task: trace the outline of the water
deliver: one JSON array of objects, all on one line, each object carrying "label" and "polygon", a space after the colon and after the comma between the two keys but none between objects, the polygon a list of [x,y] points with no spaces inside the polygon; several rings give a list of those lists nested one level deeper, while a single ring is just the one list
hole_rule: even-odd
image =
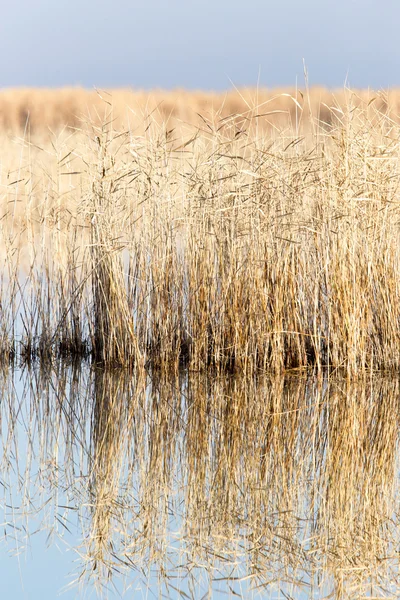
[{"label": "water", "polygon": [[6,597],[53,599],[60,593],[63,598],[278,598],[399,598],[400,591],[398,566],[399,534],[397,519],[399,512],[398,444],[400,387],[398,380],[375,376],[357,383],[335,377],[239,378],[182,373],[167,376],[97,370],[84,365],[57,364],[46,369],[3,370],[0,375],[1,456],[0,473],[2,591]]}]

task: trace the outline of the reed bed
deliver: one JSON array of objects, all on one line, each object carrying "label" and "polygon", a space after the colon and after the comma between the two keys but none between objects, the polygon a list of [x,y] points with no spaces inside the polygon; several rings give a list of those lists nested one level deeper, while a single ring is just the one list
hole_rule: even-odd
[{"label": "reed bed", "polygon": [[261,105],[251,105],[243,112],[223,117],[220,110],[201,117],[201,127],[188,123],[177,132],[151,114],[143,117],[143,134],[116,129],[113,104],[103,100],[103,122],[86,120],[74,129],[45,135],[25,133],[25,138],[3,140],[1,159],[0,235],[2,252],[0,337],[2,357],[22,360],[88,357],[98,364],[130,366],[139,364],[175,371],[183,364],[193,370],[238,371],[250,375],[264,371],[313,368],[340,369],[350,374],[400,368],[399,188],[400,129],[392,114],[352,91],[346,91],[346,105],[332,105],[328,122],[310,111],[310,101],[284,96],[298,112],[294,123],[273,129],[262,126]]},{"label": "reed bed", "polygon": [[59,365],[55,368],[2,374],[1,439],[3,452],[1,466],[5,541],[11,550],[24,551],[34,530],[46,531],[48,539],[71,544],[76,556],[74,583],[97,583],[102,589],[125,577],[126,589],[147,587],[196,598],[219,589],[232,597],[271,597],[280,591],[293,598],[302,591],[310,598],[398,597],[400,588],[398,547],[399,484],[398,478],[399,380],[374,376],[355,382],[334,377],[265,377],[260,380],[187,374],[147,377],[144,370],[132,377],[124,370],[81,369]]},{"label": "reed bed", "polygon": [[[224,118],[245,113],[256,106],[260,127],[265,131],[295,125],[302,116],[292,98],[328,126],[335,121],[335,113],[330,108],[341,111],[348,106],[348,90],[339,89],[331,90],[321,87],[313,87],[309,89],[291,87],[279,89],[255,88],[234,89],[224,92],[189,91],[184,89],[147,91],[125,89],[103,90],[87,90],[80,88],[47,89],[43,88],[21,88],[0,90],[0,130],[18,135],[28,129],[36,135],[50,130],[56,132],[66,127],[80,127],[82,116],[88,116],[98,125],[102,124],[105,101],[113,107],[116,127],[121,130],[128,129],[142,136],[146,128],[144,117],[150,114],[159,125],[167,124],[169,129],[181,129],[185,123],[197,127],[203,124],[202,117],[217,114]],[[400,113],[400,89],[390,89],[385,91],[355,90],[353,100],[355,106],[366,107],[370,103],[380,112],[397,120]]]}]

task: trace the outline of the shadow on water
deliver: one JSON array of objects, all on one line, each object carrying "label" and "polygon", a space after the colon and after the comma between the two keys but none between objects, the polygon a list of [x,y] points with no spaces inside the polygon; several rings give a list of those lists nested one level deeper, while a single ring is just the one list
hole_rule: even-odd
[{"label": "shadow on water", "polygon": [[71,555],[70,584],[86,589],[97,587],[102,595],[116,593],[140,598],[150,591],[161,597],[203,598],[214,597],[312,598],[398,597],[400,592],[398,511],[399,495],[398,476],[399,380],[374,377],[359,383],[332,377],[298,377],[251,379],[181,373],[169,378],[143,373],[132,373],[59,365],[53,369],[1,371],[1,472],[4,540],[10,553],[22,553],[39,530],[46,533],[49,542],[69,546]]}]

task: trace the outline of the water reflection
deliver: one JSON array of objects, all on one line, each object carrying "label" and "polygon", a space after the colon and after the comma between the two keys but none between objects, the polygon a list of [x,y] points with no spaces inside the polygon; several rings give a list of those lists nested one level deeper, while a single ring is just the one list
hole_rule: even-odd
[{"label": "water reflection", "polygon": [[375,376],[357,383],[335,377],[270,379],[211,378],[199,374],[153,375],[58,365],[52,369],[1,372],[1,412],[3,541],[10,553],[21,553],[40,531],[55,545],[72,547],[70,582],[83,588],[116,589],[130,597],[154,591],[157,596],[200,598],[214,597],[311,598],[399,597],[400,587],[398,568],[399,532],[396,520],[399,512],[398,477],[399,381]]}]

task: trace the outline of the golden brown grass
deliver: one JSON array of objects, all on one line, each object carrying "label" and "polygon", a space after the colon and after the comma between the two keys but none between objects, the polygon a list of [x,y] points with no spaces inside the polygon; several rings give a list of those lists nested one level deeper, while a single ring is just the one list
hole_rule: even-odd
[{"label": "golden brown grass", "polygon": [[[168,129],[181,128],[183,124],[199,125],[204,124],[202,117],[218,114],[222,119],[234,115],[242,115],[255,108],[260,129],[266,130],[289,125],[295,127],[303,120],[307,120],[309,111],[327,125],[335,121],[335,113],[348,105],[348,91],[343,89],[331,90],[320,87],[315,87],[308,90],[291,88],[279,89],[247,88],[218,93],[180,89],[171,91],[159,90],[146,91],[123,89],[91,91],[80,88],[49,89],[21,88],[0,90],[0,130],[17,134],[27,129],[36,134],[49,128],[53,131],[69,126],[79,127],[82,119],[90,115],[91,120],[100,125],[104,114],[104,103],[108,102],[113,108],[116,129],[128,129],[140,135],[145,130],[144,117],[151,114],[158,124],[167,124]],[[400,90],[393,89],[385,91],[356,90],[352,101],[354,106],[367,106],[369,102],[378,110],[395,118],[400,114]],[[302,115],[302,108],[306,109],[306,115]]]},{"label": "golden brown grass", "polygon": [[127,365],[140,361],[156,366],[177,368],[182,361],[194,370],[234,370],[252,374],[261,370],[280,371],[297,368],[339,368],[351,373],[400,367],[399,212],[400,126],[369,99],[346,90],[346,106],[337,103],[329,109],[331,117],[322,122],[295,98],[283,97],[297,110],[297,122],[270,130],[260,126],[260,105],[246,107],[245,112],[224,118],[220,111],[201,117],[201,127],[186,125],[177,132],[151,114],[144,118],[141,136],[134,130],[117,131],[113,121],[115,110],[102,101],[106,122],[89,121],[73,129],[46,136],[42,133],[4,142],[1,170],[0,234],[3,248],[1,334],[3,354],[11,355],[22,348],[23,358],[91,355],[96,362]]}]

